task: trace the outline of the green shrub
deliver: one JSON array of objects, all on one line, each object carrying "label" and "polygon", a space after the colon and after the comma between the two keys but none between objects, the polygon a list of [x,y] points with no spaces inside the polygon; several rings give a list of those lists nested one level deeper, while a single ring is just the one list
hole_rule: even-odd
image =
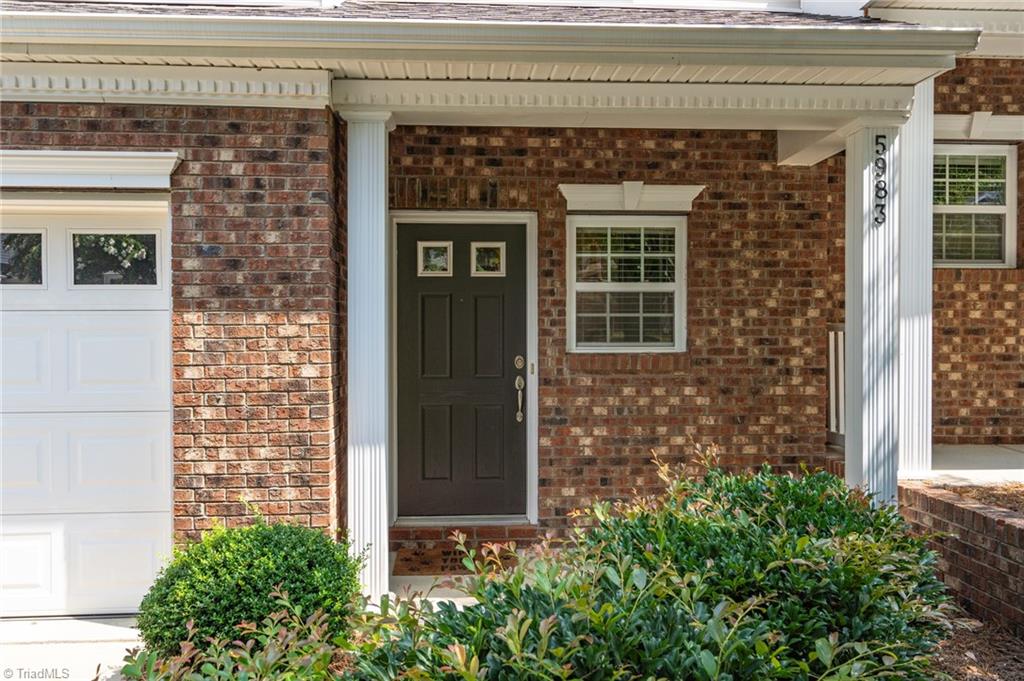
[{"label": "green shrub", "polygon": [[146,649],[165,658],[178,654],[179,645],[190,633],[186,625],[191,621],[193,641],[204,642],[209,638],[232,640],[240,634],[236,626],[243,622],[259,622],[278,608],[272,593],[279,590],[288,594],[292,602],[304,612],[322,610],[331,632],[345,632],[355,595],[359,589],[358,576],[359,561],[350,557],[347,542],[335,542],[319,530],[283,524],[268,524],[261,519],[251,526],[231,529],[217,528],[205,534],[201,540],[180,550],[163,570],[141,604],[137,623]]},{"label": "green shrub", "polygon": [[706,681],[875,678],[932,679],[927,657],[948,630],[947,599],[933,569],[935,557],[891,509],[873,510],[863,495],[848,490],[841,480],[823,473],[794,478],[773,474],[767,467],[755,474],[733,475],[711,468],[703,480],[690,480],[664,465],[665,494],[618,504],[599,504],[585,514],[591,525],[558,550],[543,544],[515,555],[506,547],[485,547],[480,554],[467,550],[467,565],[474,573],[456,582],[475,602],[462,610],[448,603],[383,602],[381,615],[364,614],[351,639],[353,679],[589,679],[692,679]]},{"label": "green shrub", "polygon": [[267,616],[259,626],[251,623],[242,626],[239,633],[244,640],[233,643],[217,640],[196,646],[196,630],[190,629],[177,654],[163,659],[154,651],[135,651],[127,654],[121,674],[128,681],[198,681],[204,679],[271,679],[285,681],[327,681],[336,679],[346,661],[331,642],[326,615],[321,610],[304,618],[301,609],[290,602],[286,594],[273,594],[280,610]]}]

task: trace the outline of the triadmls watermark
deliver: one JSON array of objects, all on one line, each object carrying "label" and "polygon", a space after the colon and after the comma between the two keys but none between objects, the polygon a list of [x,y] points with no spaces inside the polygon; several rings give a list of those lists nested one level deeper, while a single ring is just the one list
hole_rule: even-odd
[{"label": "triadmls watermark", "polygon": [[3,679],[8,680],[47,680],[51,679],[66,680],[71,678],[70,669],[66,667],[8,667],[3,669]]}]

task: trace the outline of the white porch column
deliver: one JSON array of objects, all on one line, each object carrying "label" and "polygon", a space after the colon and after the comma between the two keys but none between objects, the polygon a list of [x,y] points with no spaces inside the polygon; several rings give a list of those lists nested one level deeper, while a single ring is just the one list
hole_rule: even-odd
[{"label": "white porch column", "polygon": [[912,115],[901,131],[900,172],[901,176],[900,211],[900,357],[899,478],[926,477],[932,466],[932,343],[933,215],[934,81],[930,79],[915,86]]},{"label": "white porch column", "polygon": [[348,336],[347,379],[348,442],[347,447],[347,526],[354,553],[365,552],[366,561],[360,576],[366,594],[376,602],[389,588],[388,514],[389,464],[389,260],[388,255],[389,231],[387,223],[388,193],[387,183],[389,112],[341,112],[347,123],[347,223],[348,245],[347,316]]},{"label": "white porch column", "polygon": [[846,424],[845,449],[847,482],[853,486],[862,486],[877,496],[878,503],[892,503],[896,499],[899,432],[899,260],[900,235],[899,182],[900,146],[899,129],[894,127],[862,129],[846,139]]}]

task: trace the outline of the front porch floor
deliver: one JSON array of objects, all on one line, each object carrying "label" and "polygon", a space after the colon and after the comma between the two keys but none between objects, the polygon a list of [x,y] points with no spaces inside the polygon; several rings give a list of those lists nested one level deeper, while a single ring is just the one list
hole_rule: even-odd
[{"label": "front porch floor", "polygon": [[980,484],[1010,482],[1024,482],[1024,444],[1011,444],[1007,445],[934,445],[932,475],[927,479],[949,484]]}]

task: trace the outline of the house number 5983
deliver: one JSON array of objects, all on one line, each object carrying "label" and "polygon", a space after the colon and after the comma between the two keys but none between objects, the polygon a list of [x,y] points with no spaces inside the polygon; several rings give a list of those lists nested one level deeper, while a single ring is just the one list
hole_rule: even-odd
[{"label": "house number 5983", "polygon": [[886,201],[889,191],[886,177],[887,171],[887,160],[885,155],[888,150],[888,135],[878,133],[875,137],[874,149],[875,157],[873,165],[874,171],[874,184],[873,189],[874,201],[873,218],[874,224],[879,226],[884,225],[887,219],[886,212]]}]

